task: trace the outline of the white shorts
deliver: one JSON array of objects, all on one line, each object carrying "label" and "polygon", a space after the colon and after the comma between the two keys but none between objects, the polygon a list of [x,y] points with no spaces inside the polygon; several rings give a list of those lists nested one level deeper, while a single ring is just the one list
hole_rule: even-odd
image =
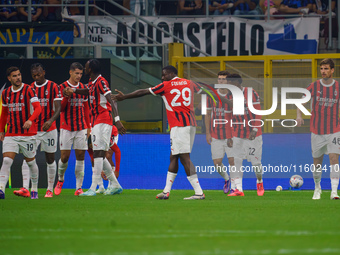
[{"label": "white shorts", "polygon": [[25,158],[33,158],[36,156],[37,144],[35,136],[5,136],[3,143],[3,153],[8,152],[22,153],[23,154]]},{"label": "white shorts", "polygon": [[339,132],[332,134],[318,135],[313,133],[311,134],[311,138],[312,154],[313,158],[318,158],[325,154],[328,155],[329,153],[333,153],[340,154],[340,132]]},{"label": "white shorts", "polygon": [[224,156],[225,153],[229,159],[230,158],[234,157],[233,152],[233,148],[228,147],[227,143],[227,139],[218,139],[212,138],[211,147],[212,160],[218,159],[222,159]]},{"label": "white shorts", "polygon": [[37,146],[38,148],[40,144],[41,146],[40,151],[43,151],[49,153],[54,153],[57,151],[57,147],[58,135],[57,129],[55,129],[49,132],[38,132],[36,136],[37,142]]},{"label": "white shorts", "polygon": [[60,133],[60,150],[69,150],[73,149],[82,150],[86,150],[88,149],[87,138],[87,129],[85,129],[78,131],[69,131],[61,128]]},{"label": "white shorts", "polygon": [[110,144],[109,146],[111,147],[115,144],[118,144],[118,141],[119,135],[115,136],[112,137],[111,135]]},{"label": "white shorts", "polygon": [[100,150],[107,151],[110,147],[110,141],[112,130],[112,126],[108,124],[101,123],[96,125],[92,128],[91,134],[91,138],[94,152],[96,150]]},{"label": "white shorts", "polygon": [[240,158],[243,159],[247,159],[247,161],[252,163],[252,165],[257,165],[261,164],[262,154],[262,143],[263,143],[262,139],[262,135],[260,135],[253,140],[245,139],[247,138],[242,138],[234,137],[233,140],[233,149],[234,157]]},{"label": "white shorts", "polygon": [[170,132],[171,150],[171,154],[174,155],[182,154],[187,153],[191,153],[195,137],[196,129],[196,127],[192,126],[187,126],[185,127],[173,127]]}]

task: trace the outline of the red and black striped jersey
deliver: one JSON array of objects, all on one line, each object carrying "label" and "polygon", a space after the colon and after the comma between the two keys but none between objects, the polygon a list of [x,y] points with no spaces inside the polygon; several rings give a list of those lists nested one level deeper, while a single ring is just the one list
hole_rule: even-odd
[{"label": "red and black striped jersey", "polygon": [[[233,115],[232,123],[233,131],[233,135],[234,137],[245,138],[249,138],[251,131],[255,126],[258,130],[256,136],[258,136],[262,135],[261,123],[259,119],[260,119],[260,116],[256,115],[249,110],[248,103],[248,89],[252,89],[252,100],[254,107],[255,108],[259,110],[261,109],[260,104],[260,98],[258,94],[254,89],[247,87],[243,87],[244,103],[244,109],[245,111],[243,115]],[[228,99],[232,99],[232,97],[231,93],[228,93]]]},{"label": "red and black striped jersey", "polygon": [[32,136],[37,134],[37,128],[34,120],[29,130],[23,128],[24,123],[30,118],[33,112],[31,104],[35,102],[39,102],[38,98],[34,90],[30,85],[23,83],[20,89],[14,91],[12,86],[6,89],[2,93],[2,99],[3,107],[8,107],[7,129],[6,136]]},{"label": "red and black striped jersey", "polygon": [[[232,112],[228,104],[221,102],[217,99],[216,104],[211,97],[207,97],[207,110],[211,110],[211,114],[210,119],[211,117],[210,126],[210,136],[216,139],[224,139],[231,138],[232,136],[232,129],[230,128],[231,122],[231,114]],[[220,97],[226,97],[226,95],[219,94]]]},{"label": "red and black striped jersey", "polygon": [[112,113],[112,106],[107,100],[105,96],[111,93],[110,87],[106,79],[100,75],[93,81],[89,81],[88,88],[89,86],[90,98],[91,121],[92,127],[93,127],[97,124],[102,123],[111,125],[113,124]]},{"label": "red and black striped jersey", "polygon": [[[31,85],[32,87],[35,91],[40,103],[42,111],[38,118],[36,119],[37,129],[39,131],[43,131],[42,128],[43,124],[47,121],[53,116],[54,112],[54,101],[57,100],[61,100],[61,94],[58,85],[52,81],[46,80],[45,84],[39,85],[35,83],[37,82],[33,82]],[[56,122],[53,122],[52,126],[46,131],[48,132],[53,130],[56,129]]]},{"label": "red and black striped jersey", "polygon": [[[86,126],[84,107],[84,102],[88,102],[88,97],[80,94],[73,93],[72,95],[68,97],[68,101],[65,109],[61,111],[60,118],[60,128],[70,131],[77,131],[89,128]],[[66,81],[59,85],[60,89],[61,95],[64,88],[68,87],[82,89],[86,88],[85,84],[80,83],[73,85],[68,82],[70,81]]]},{"label": "red and black striped jersey", "polygon": [[339,112],[339,95],[340,89],[339,82],[334,80],[332,84],[328,85],[323,84],[321,80],[317,80],[309,85],[306,89],[310,91],[312,100],[311,105],[312,108],[310,124],[310,130],[312,133],[321,135],[326,134],[332,134],[340,131]]},{"label": "red and black striped jersey", "polygon": [[196,92],[196,93],[200,91],[200,87],[193,82],[189,80],[177,77],[176,77],[169,81],[166,81],[156,86],[148,89],[154,95],[160,95],[164,102],[166,109],[168,121],[170,128],[177,126],[179,127],[190,126],[196,126],[196,121],[194,112],[193,101],[193,93]]}]

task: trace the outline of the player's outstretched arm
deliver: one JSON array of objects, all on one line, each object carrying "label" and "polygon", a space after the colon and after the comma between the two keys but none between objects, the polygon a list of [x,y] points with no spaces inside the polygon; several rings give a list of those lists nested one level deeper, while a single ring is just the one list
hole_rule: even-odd
[{"label": "player's outstretched arm", "polygon": [[207,113],[205,118],[204,118],[206,130],[206,140],[209,145],[211,145],[212,139],[210,132],[211,120],[211,116],[212,112],[211,110],[207,110]]},{"label": "player's outstretched arm", "polygon": [[65,87],[67,88],[63,89],[63,95],[66,97],[70,96],[74,93],[87,96],[89,95],[89,89],[87,88],[83,88],[81,89],[77,88]]},{"label": "player's outstretched arm", "polygon": [[112,99],[111,95],[108,94],[105,96],[107,100],[111,105],[112,109],[112,112],[113,116],[112,116],[115,121],[116,126],[120,134],[122,135],[126,133],[126,129],[125,128],[121,122],[119,117],[117,103]]},{"label": "player's outstretched arm", "polygon": [[116,89],[115,91],[119,94],[116,94],[112,95],[112,99],[116,101],[123,101],[123,100],[135,98],[140,97],[151,94],[150,90],[148,89],[143,89],[137,90],[128,94],[124,94],[120,91]]}]

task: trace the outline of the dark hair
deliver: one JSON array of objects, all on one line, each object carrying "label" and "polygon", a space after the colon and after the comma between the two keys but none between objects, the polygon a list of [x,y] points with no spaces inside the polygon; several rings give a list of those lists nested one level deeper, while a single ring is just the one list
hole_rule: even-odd
[{"label": "dark hair", "polygon": [[7,77],[11,75],[11,73],[19,70],[19,68],[15,66],[13,66],[9,67],[6,71]]},{"label": "dark hair", "polygon": [[242,84],[242,79],[240,75],[236,73],[232,73],[234,74],[231,74],[227,76],[227,80],[238,82],[240,84]]},{"label": "dark hair", "polygon": [[89,62],[89,68],[90,68],[92,73],[97,74],[99,74],[101,71],[101,66],[99,60],[95,59],[91,59],[87,62]]},{"label": "dark hair", "polygon": [[40,67],[43,69],[41,70],[45,70],[42,64],[40,63],[35,63],[31,65],[31,71],[34,69],[38,69]]},{"label": "dark hair", "polygon": [[177,70],[174,66],[170,65],[168,66],[166,66],[162,68],[162,70],[166,70],[171,73],[174,73],[176,76],[178,74]]},{"label": "dark hair", "polygon": [[83,70],[83,66],[78,62],[73,62],[70,66],[70,70],[75,71],[73,70],[80,69],[78,70]]},{"label": "dark hair", "polygon": [[325,58],[327,59],[323,59],[320,63],[320,66],[325,65],[329,65],[331,69],[334,69],[335,65],[333,60],[329,58]]},{"label": "dark hair", "polygon": [[231,74],[226,70],[222,70],[224,71],[219,71],[218,74],[218,76],[227,76]]}]

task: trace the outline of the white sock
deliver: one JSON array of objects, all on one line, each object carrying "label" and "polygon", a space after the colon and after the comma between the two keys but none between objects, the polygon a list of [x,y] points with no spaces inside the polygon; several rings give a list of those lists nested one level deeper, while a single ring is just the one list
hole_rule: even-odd
[{"label": "white sock", "polygon": [[216,170],[222,177],[222,179],[223,177],[225,181],[228,181],[229,180],[229,176],[227,172],[227,168],[225,167],[223,163],[220,166],[218,165],[215,166]]},{"label": "white sock", "polygon": [[35,191],[38,192],[38,183],[39,171],[38,167],[36,163],[36,161],[35,159],[27,163],[28,165],[30,170],[31,178],[31,185],[32,183],[31,191]]},{"label": "white sock", "polygon": [[84,160],[76,160],[75,170],[76,182],[76,190],[82,188],[83,181],[84,177]]},{"label": "white sock", "polygon": [[340,174],[339,169],[339,165],[337,164],[333,165],[331,165],[330,168],[331,169],[330,172],[331,185],[332,191],[333,192],[337,193],[339,182],[339,178]]},{"label": "white sock", "polygon": [[117,179],[112,171],[112,167],[107,159],[105,158],[103,161],[103,170],[106,176],[109,181],[109,183],[110,187],[117,188],[121,188],[121,185],[119,183]]},{"label": "white sock", "polygon": [[13,162],[12,158],[6,157],[4,158],[3,159],[3,163],[0,172],[0,191],[1,189],[4,193],[7,183],[9,179],[10,169]]},{"label": "white sock", "polygon": [[320,186],[322,172],[320,171],[314,171],[313,173],[313,177],[315,185],[315,189],[321,189],[321,184]]},{"label": "white sock", "polygon": [[254,165],[253,167],[255,174],[257,178],[257,183],[263,183],[262,177],[263,173],[262,170],[262,166],[261,164],[259,165]]},{"label": "white sock", "polygon": [[100,187],[98,188],[103,188],[104,187],[103,180],[104,179],[100,178],[98,184],[96,184]]},{"label": "white sock", "polygon": [[28,190],[29,190],[30,180],[30,171],[26,161],[24,160],[22,165],[22,169],[23,183],[23,187]]},{"label": "white sock", "polygon": [[92,179],[92,183],[90,189],[93,191],[95,191],[100,178],[101,178],[101,172],[103,169],[103,158],[99,157],[100,158],[94,158],[94,163]]},{"label": "white sock", "polygon": [[64,163],[63,163],[60,158],[58,165],[58,180],[62,182],[64,181],[64,175],[66,171],[68,166],[68,162]]},{"label": "white sock", "polygon": [[49,164],[47,162],[47,173],[48,181],[48,185],[47,189],[53,192],[54,182],[55,184],[56,168],[56,163],[54,160],[53,163]]},{"label": "white sock", "polygon": [[203,190],[202,190],[198,180],[197,174],[193,174],[195,175],[187,176],[187,178],[191,184],[195,192],[195,195],[201,195],[203,194]]},{"label": "white sock", "polygon": [[236,188],[235,182],[236,172],[236,166],[234,165],[232,166],[230,166],[230,174],[229,172],[231,181],[231,187],[229,187],[233,190],[237,189]]},{"label": "white sock", "polygon": [[167,173],[166,184],[164,189],[163,190],[164,193],[166,193],[170,192],[175,179],[177,175],[177,173],[173,173],[168,171]]},{"label": "white sock", "polygon": [[235,167],[235,176],[234,180],[236,188],[237,189],[242,192],[243,192],[243,188],[242,181],[243,173],[241,168],[242,166],[243,159],[238,158],[234,157]]}]

